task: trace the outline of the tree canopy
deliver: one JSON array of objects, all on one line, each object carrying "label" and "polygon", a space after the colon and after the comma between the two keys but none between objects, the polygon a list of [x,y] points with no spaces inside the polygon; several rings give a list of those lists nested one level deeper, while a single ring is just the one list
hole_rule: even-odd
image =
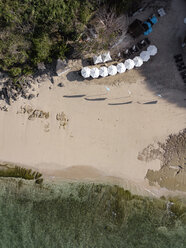
[{"label": "tree canopy", "polygon": [[53,58],[57,58],[59,57],[64,58],[65,54],[68,50],[68,41],[76,41],[82,25],[86,24],[94,10],[94,4],[92,4],[87,0],[83,1],[79,0],[23,0],[2,0],[0,3],[0,66],[4,71],[8,71],[13,77],[32,69],[40,62],[50,62]]},{"label": "tree canopy", "polygon": [[54,59],[59,58],[65,58],[69,51],[69,48],[78,41],[80,35],[93,14],[98,9],[104,4],[115,6],[117,10],[123,11],[128,9],[134,1],[141,1],[139,0],[116,0],[114,1],[108,0],[32,0],[0,0],[0,70],[6,71],[13,77],[15,77],[32,72],[38,63],[43,62],[50,62]]}]

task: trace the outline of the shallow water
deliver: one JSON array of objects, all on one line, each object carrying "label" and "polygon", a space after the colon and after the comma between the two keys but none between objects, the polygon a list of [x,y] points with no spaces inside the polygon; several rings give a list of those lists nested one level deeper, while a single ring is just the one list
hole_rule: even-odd
[{"label": "shallow water", "polygon": [[167,200],[163,199],[155,199],[131,195],[130,191],[125,191],[121,188],[117,186],[100,184],[73,182],[64,182],[59,185],[46,183],[41,186],[23,180],[2,178],[0,180],[0,247],[4,248],[25,247],[51,248],[56,247],[76,247],[74,248],[85,247],[95,248],[103,247],[107,248],[114,247],[140,248],[148,247],[157,248],[186,247],[186,205],[178,199],[171,199],[175,202],[171,207],[167,208]]}]

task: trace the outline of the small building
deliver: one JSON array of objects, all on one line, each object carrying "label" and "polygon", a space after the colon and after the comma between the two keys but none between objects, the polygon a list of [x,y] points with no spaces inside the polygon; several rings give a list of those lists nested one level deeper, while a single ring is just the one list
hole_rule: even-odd
[{"label": "small building", "polygon": [[61,75],[69,70],[68,64],[67,60],[63,59],[65,60],[58,59],[56,65],[56,73],[58,76],[62,76]]},{"label": "small building", "polygon": [[138,19],[136,19],[129,25],[128,29],[128,33],[134,38],[137,38],[138,37],[144,33],[146,31],[142,21]]}]

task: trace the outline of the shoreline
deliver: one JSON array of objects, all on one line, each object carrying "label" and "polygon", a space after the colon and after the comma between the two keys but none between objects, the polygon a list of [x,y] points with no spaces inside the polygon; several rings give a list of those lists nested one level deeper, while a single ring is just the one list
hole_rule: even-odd
[{"label": "shoreline", "polygon": [[[179,248],[185,239],[185,221],[183,211],[185,211],[185,199],[178,197],[163,198],[159,199],[150,197],[139,196],[117,186],[113,186],[106,184],[71,182],[64,182],[60,185],[54,184],[33,185],[33,182],[22,182],[15,180],[4,180],[0,179],[1,188],[0,193],[1,216],[2,222],[3,240],[3,244],[8,241],[10,245],[10,235],[6,236],[7,233],[13,235],[14,244],[19,244],[24,242],[19,240],[19,235],[25,239],[24,243],[30,245],[30,241],[35,248],[44,243],[48,244],[48,237],[50,237],[51,242],[47,247],[53,246],[54,241],[58,241],[57,247],[70,246],[77,247],[81,244],[86,247],[93,243],[90,237],[95,238],[94,246],[99,247],[103,246],[103,237],[106,236],[104,245],[108,246],[108,239],[112,246],[121,247],[125,241],[127,247],[133,241],[132,247],[136,247],[136,242],[133,242],[138,236],[137,243],[139,236],[139,230],[148,247],[151,245],[152,241],[156,242],[155,246],[160,245],[161,240],[163,246],[168,247],[170,243],[166,246],[168,232],[168,237],[171,237],[172,246],[175,246],[175,241]],[[164,238],[160,240],[155,237],[164,233]],[[128,237],[126,242],[126,236],[122,233],[127,233]],[[48,229],[50,236],[46,236]],[[59,246],[59,238],[61,242]],[[141,245],[144,246],[144,241]],[[132,239],[130,233],[132,233]]]},{"label": "shoreline", "polygon": [[[161,187],[158,185],[154,186],[150,186],[146,178],[143,182],[136,182],[126,178],[121,178],[112,176],[108,176],[94,168],[89,166],[73,166],[66,169],[59,171],[54,171],[51,173],[38,170],[38,172],[42,173],[43,183],[45,186],[46,184],[53,185],[61,185],[64,183],[70,183],[101,184],[113,186],[116,185],[126,190],[129,190],[132,194],[147,197],[159,198],[164,197],[180,197],[186,200],[186,192],[177,190],[170,190],[166,188]],[[1,179],[5,179],[10,180],[8,179],[24,180],[25,183],[29,181],[34,182],[34,180],[30,180],[21,178],[9,177],[0,177]],[[35,168],[19,164],[15,166],[19,166],[22,168],[35,170]],[[4,162],[9,168],[14,168],[15,164]],[[3,165],[2,161],[0,165]]]}]

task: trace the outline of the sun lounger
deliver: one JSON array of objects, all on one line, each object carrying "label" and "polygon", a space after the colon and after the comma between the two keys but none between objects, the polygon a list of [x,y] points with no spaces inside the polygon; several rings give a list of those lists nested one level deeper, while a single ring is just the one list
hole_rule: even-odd
[{"label": "sun lounger", "polygon": [[144,39],[143,41],[137,43],[138,48],[141,49],[145,46],[146,46],[145,43]]},{"label": "sun lounger", "polygon": [[185,65],[183,61],[179,62],[175,65],[178,67],[184,66]]},{"label": "sun lounger", "polygon": [[186,70],[180,73],[182,75],[186,75]]},{"label": "sun lounger", "polygon": [[145,41],[146,40],[143,40],[139,42],[139,45],[141,49],[145,48],[147,45]]},{"label": "sun lounger", "polygon": [[124,59],[125,58],[129,58],[131,54],[131,53],[130,49],[128,49],[124,51],[123,54]]},{"label": "sun lounger", "polygon": [[186,66],[180,66],[182,67],[178,67],[178,71],[181,71],[186,70]]},{"label": "sun lounger", "polygon": [[129,52],[132,56],[134,53],[135,53],[132,47],[131,49],[130,47]]},{"label": "sun lounger", "polygon": [[150,45],[151,42],[150,41],[148,38],[146,38],[144,39],[147,45]]},{"label": "sun lounger", "polygon": [[147,38],[144,39],[140,41],[135,45],[134,45],[130,48],[124,51],[123,53],[123,57],[126,58],[130,58],[130,56],[135,54],[136,53],[137,53],[148,45],[150,44],[150,40]]},{"label": "sun lounger", "polygon": [[131,54],[132,55],[133,55],[139,51],[139,50],[135,44],[133,47],[129,49],[129,50]]},{"label": "sun lounger", "polygon": [[136,45],[135,44],[132,48],[135,53],[137,53],[139,50],[138,46]]},{"label": "sun lounger", "polygon": [[161,9],[157,9],[159,10],[157,11],[159,16],[161,17],[165,15],[166,15],[165,10],[163,8],[159,8]]},{"label": "sun lounger", "polygon": [[144,47],[150,44],[150,40],[147,38],[146,38],[142,40],[137,43],[139,47],[143,48]]},{"label": "sun lounger", "polygon": [[186,78],[186,73],[184,74],[180,73],[181,76],[184,81]]},{"label": "sun lounger", "polygon": [[183,58],[179,57],[181,58],[175,59],[176,64],[177,63],[183,62]]},{"label": "sun lounger", "polygon": [[182,61],[177,63],[176,64],[177,68],[180,68],[185,66],[184,62]]},{"label": "sun lounger", "polygon": [[176,54],[178,55],[174,55],[174,59],[177,59],[182,58],[182,54]]}]

